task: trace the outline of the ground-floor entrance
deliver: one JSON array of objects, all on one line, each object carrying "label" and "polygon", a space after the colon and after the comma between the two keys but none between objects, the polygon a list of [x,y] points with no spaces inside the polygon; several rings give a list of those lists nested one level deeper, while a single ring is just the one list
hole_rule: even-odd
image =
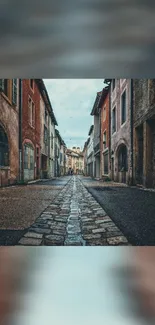
[{"label": "ground-floor entrance", "polygon": [[33,145],[32,147],[31,143],[25,143],[24,146],[24,153],[23,157],[24,161],[24,180],[27,181],[34,180],[35,176],[35,155]]}]

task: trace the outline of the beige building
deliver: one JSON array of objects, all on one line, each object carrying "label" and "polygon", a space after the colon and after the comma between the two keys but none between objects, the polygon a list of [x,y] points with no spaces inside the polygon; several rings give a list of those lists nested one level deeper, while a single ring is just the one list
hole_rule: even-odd
[{"label": "beige building", "polygon": [[40,106],[40,113],[41,133],[41,137],[40,135],[41,143],[41,177],[44,178],[49,178],[54,177],[55,151],[54,145],[55,143],[55,126],[58,125],[51,105],[46,88],[43,82],[43,80],[41,84]]},{"label": "beige building", "polygon": [[74,147],[71,149],[67,149],[66,154],[67,158],[66,163],[67,170],[66,171],[68,172],[72,170],[73,170],[74,174],[80,174],[84,172],[84,156],[80,149],[80,147]]}]

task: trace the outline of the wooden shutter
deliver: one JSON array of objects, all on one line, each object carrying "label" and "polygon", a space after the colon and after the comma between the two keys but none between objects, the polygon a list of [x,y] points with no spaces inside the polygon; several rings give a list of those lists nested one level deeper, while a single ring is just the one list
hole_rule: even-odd
[{"label": "wooden shutter", "polygon": [[17,105],[17,79],[12,79],[12,103],[15,105]]}]

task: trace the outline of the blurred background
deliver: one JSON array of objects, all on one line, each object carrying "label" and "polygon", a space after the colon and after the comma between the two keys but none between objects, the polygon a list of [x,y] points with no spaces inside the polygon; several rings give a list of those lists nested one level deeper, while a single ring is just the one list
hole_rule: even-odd
[{"label": "blurred background", "polygon": [[101,323],[125,325],[135,324],[152,324],[154,321],[155,307],[154,269],[154,248],[149,247],[133,248],[120,248],[107,247],[103,248],[89,247],[82,248],[78,247],[69,247],[65,249],[62,247],[44,247],[36,248],[9,247],[0,249],[0,324],[25,325],[29,324],[38,325],[44,324],[48,325],[52,324],[59,325],[63,323],[68,325],[77,324],[96,324]]},{"label": "blurred background", "polygon": [[16,77],[27,78],[33,77],[56,78],[110,78],[117,76],[118,78],[153,77],[154,64],[155,42],[154,32],[155,24],[154,13],[155,3],[151,0],[87,0],[67,1],[36,0],[23,2],[19,0],[0,0],[0,39],[1,43],[0,60],[0,65],[1,77],[10,78]]}]

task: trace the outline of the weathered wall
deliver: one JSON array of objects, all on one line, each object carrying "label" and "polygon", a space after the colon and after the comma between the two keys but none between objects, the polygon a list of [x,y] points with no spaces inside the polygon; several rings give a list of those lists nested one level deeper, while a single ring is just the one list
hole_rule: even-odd
[{"label": "weathered wall", "polygon": [[[114,180],[116,181],[120,181],[121,183],[121,175],[118,171],[118,149],[121,144],[125,144],[127,146],[128,164],[128,171],[126,174],[126,181],[128,182],[130,181],[131,173],[131,138],[130,117],[130,111],[131,107],[130,102],[130,84],[131,80],[129,79],[116,79],[116,85],[114,91],[112,91],[112,86],[111,89],[111,117],[112,115],[112,110],[116,105],[116,132],[112,134],[112,122],[111,125],[111,150],[114,151]],[[122,126],[121,123],[121,96],[123,93],[126,88],[127,102],[127,108],[126,121]]]},{"label": "weathered wall", "polygon": [[[35,81],[34,84],[34,90],[31,89],[30,84],[30,80],[28,79],[23,79],[22,83],[23,91],[23,97],[22,118],[22,141],[24,146],[25,141],[31,140],[30,141],[34,148],[34,158],[36,163],[36,147],[38,147],[39,149],[39,157],[40,157],[40,139],[41,135],[40,114],[40,93],[37,85]],[[30,96],[35,106],[35,127],[32,127],[29,122],[29,113],[28,102],[29,96]],[[34,167],[34,177],[36,178],[36,172],[36,167]],[[39,159],[39,169],[40,167],[40,158]],[[24,163],[23,165],[23,171],[24,169]]]},{"label": "weathered wall", "polygon": [[154,161],[155,153],[155,79],[133,79],[134,93],[134,99],[133,124],[134,130],[133,129],[134,138],[134,145],[133,149],[134,155],[134,182],[148,187],[155,187],[155,159]]},{"label": "weathered wall", "polygon": [[0,122],[6,133],[8,138],[9,146],[10,169],[6,168],[0,168],[0,186],[4,185],[8,185],[8,184],[10,180],[10,184],[12,184],[18,180],[19,172],[19,124],[18,117],[19,109],[17,104],[17,107],[13,107],[11,104],[4,95],[0,93]]}]

